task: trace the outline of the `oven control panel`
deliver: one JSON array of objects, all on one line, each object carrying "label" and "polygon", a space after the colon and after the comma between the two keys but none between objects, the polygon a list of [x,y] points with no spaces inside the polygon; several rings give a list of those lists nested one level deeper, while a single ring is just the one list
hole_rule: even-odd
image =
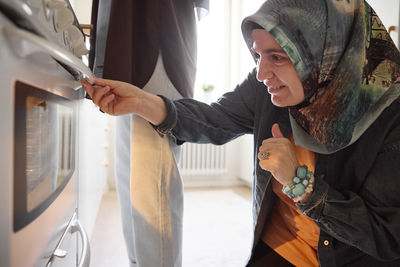
[{"label": "oven control panel", "polygon": [[89,52],[86,47],[85,42],[85,38],[82,31],[79,26],[78,22],[71,6],[68,0],[0,0],[0,11],[9,17],[21,27],[40,35],[49,41],[58,45],[69,51],[79,58]]}]

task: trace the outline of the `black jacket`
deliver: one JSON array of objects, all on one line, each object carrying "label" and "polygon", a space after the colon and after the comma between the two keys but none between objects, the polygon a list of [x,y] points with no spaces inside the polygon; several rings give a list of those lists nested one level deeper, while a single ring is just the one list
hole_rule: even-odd
[{"label": "black jacket", "polygon": [[[315,169],[315,182],[313,194],[307,205],[297,207],[305,214],[312,219],[320,228],[318,251],[320,266],[400,266],[400,99],[393,102],[354,144],[333,154],[327,155],[318,154]],[[261,233],[272,211],[276,197],[272,189],[271,174],[258,167],[257,151],[263,140],[271,137],[271,128],[274,123],[278,122],[283,133],[287,138],[291,132],[287,108],[276,108],[271,102],[265,86],[256,80],[254,70],[244,82],[237,86],[234,91],[227,93],[216,102],[208,105],[189,99],[178,100],[173,102],[165,99],[169,112],[167,118],[158,128],[160,133],[165,133],[172,128],[171,133],[180,141],[221,144],[247,133],[254,135],[254,170],[253,193],[254,247],[260,239]]]},{"label": "black jacket", "polygon": [[89,65],[97,76],[131,83],[141,88],[146,85],[153,73],[160,51],[161,53],[165,69],[169,78],[174,86],[183,97],[193,97],[194,84],[196,73],[197,45],[195,7],[199,7],[196,11],[208,9],[208,0],[115,0],[93,0],[92,21],[94,28],[91,34],[91,51],[89,59]]}]

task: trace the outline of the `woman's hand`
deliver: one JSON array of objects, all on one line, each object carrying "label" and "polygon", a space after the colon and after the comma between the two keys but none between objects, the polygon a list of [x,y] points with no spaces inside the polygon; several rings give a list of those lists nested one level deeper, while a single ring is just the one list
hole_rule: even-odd
[{"label": "woman's hand", "polygon": [[[272,127],[272,132],[273,138],[270,138],[263,141],[262,145],[259,149],[258,157],[260,161],[259,162],[260,167],[265,170],[270,171],[276,180],[283,185],[287,185],[291,183],[293,178],[296,174],[296,170],[299,165],[296,155],[295,151],[289,139],[285,138],[281,132],[278,124],[274,124]],[[264,154],[267,153],[268,157],[264,159],[262,154],[266,155]]]},{"label": "woman's hand", "polygon": [[101,110],[111,115],[121,115],[131,113],[137,113],[140,103],[140,99],[143,91],[135,86],[124,82],[95,78],[94,85],[90,85],[86,80],[83,80],[82,83],[84,89],[89,95],[94,103],[95,104],[100,107]]},{"label": "woman's hand", "polygon": [[164,101],[158,96],[148,93],[133,85],[128,83],[118,81],[95,78],[94,85],[92,85],[85,80],[82,80],[83,89],[88,93],[94,103],[103,111],[111,115],[120,115],[133,113],[141,116],[155,125],[159,125],[165,118],[167,114]]}]

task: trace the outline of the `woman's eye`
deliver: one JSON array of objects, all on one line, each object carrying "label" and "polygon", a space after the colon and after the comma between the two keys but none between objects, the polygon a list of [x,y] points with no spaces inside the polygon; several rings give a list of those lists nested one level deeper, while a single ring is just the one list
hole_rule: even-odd
[{"label": "woman's eye", "polygon": [[274,54],[273,53],[270,57],[271,62],[272,62],[278,65],[284,65],[289,63],[290,61],[289,57],[284,55]]},{"label": "woman's eye", "polygon": [[283,59],[283,57],[278,55],[272,55],[272,59],[275,61],[282,61]]}]

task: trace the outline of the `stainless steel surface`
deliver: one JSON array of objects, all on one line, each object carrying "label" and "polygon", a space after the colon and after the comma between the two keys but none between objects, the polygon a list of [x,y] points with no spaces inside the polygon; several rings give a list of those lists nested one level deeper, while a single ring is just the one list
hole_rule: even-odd
[{"label": "stainless steel surface", "polygon": [[[0,175],[2,182],[0,193],[0,267],[7,267],[46,266],[53,253],[61,257],[52,265],[58,267],[62,266],[71,267],[77,264],[78,237],[86,242],[82,232],[70,233],[64,240],[62,247],[55,251],[60,239],[65,232],[71,220],[72,215],[76,212],[78,200],[78,169],[74,171],[63,189],[58,191],[54,198],[46,208],[36,215],[35,219],[21,229],[14,230],[15,201],[27,192],[15,193],[15,164],[21,161],[20,152],[16,155],[14,145],[26,141],[26,134],[15,130],[15,118],[26,111],[16,108],[15,102],[18,97],[15,84],[20,83],[55,96],[60,96],[73,105],[74,110],[78,110],[78,102],[84,95],[81,85],[74,71],[89,77],[90,73],[79,59],[80,55],[77,48],[82,44],[82,39],[75,29],[77,21],[70,25],[70,16],[59,10],[70,6],[68,1],[32,0],[0,0],[0,120],[3,124],[0,128]],[[86,249],[80,253],[84,254],[80,260],[84,265],[88,263],[90,254],[86,245],[81,247]],[[25,153],[32,153],[32,160],[36,151],[32,144],[31,150],[25,148]],[[21,125],[35,128],[34,124],[26,125],[26,117]],[[71,230],[79,229],[75,223]],[[73,131],[77,135],[79,131],[76,127]],[[74,153],[77,159],[77,148]],[[30,162],[34,165],[35,161]]]},{"label": "stainless steel surface", "polygon": [[60,240],[48,263],[46,267],[54,266],[55,260],[57,258],[64,258],[67,256],[68,252],[62,249],[61,248],[67,236],[74,234],[79,234],[81,240],[82,250],[79,254],[80,256],[80,260],[76,267],[88,267],[90,260],[90,247],[88,238],[86,233],[78,219],[75,212],[66,230],[60,239]]},{"label": "stainless steel surface", "polygon": [[79,59],[71,53],[55,44],[48,41],[36,35],[24,30],[22,30],[12,26],[7,26],[2,29],[7,39],[6,40],[10,43],[10,47],[15,51],[17,55],[21,57],[26,57],[38,53],[44,53],[50,56],[72,68],[82,74],[82,78],[85,77],[92,83],[94,82],[94,78],[93,74],[89,68]]},{"label": "stainless steel surface", "polygon": [[86,233],[79,220],[76,218],[71,229],[72,234],[73,233],[78,232],[80,235],[82,243],[82,247],[81,258],[77,266],[80,267],[88,267],[90,262],[90,246],[88,237]]},{"label": "stainless steel surface", "polygon": [[56,249],[53,254],[53,256],[60,258],[65,258],[67,256],[68,252],[64,250],[58,249]]},{"label": "stainless steel surface", "polygon": [[[28,30],[36,34],[41,36],[50,42],[66,49],[73,53],[78,57],[88,53],[88,50],[85,49],[73,49],[78,46],[84,48],[84,43],[82,37],[83,33],[82,31],[80,36],[69,36],[69,28],[78,26],[79,25],[74,15],[71,11],[69,2],[66,0],[0,0],[0,9],[10,14],[11,19],[20,27]],[[78,40],[80,40],[78,45]]]}]

